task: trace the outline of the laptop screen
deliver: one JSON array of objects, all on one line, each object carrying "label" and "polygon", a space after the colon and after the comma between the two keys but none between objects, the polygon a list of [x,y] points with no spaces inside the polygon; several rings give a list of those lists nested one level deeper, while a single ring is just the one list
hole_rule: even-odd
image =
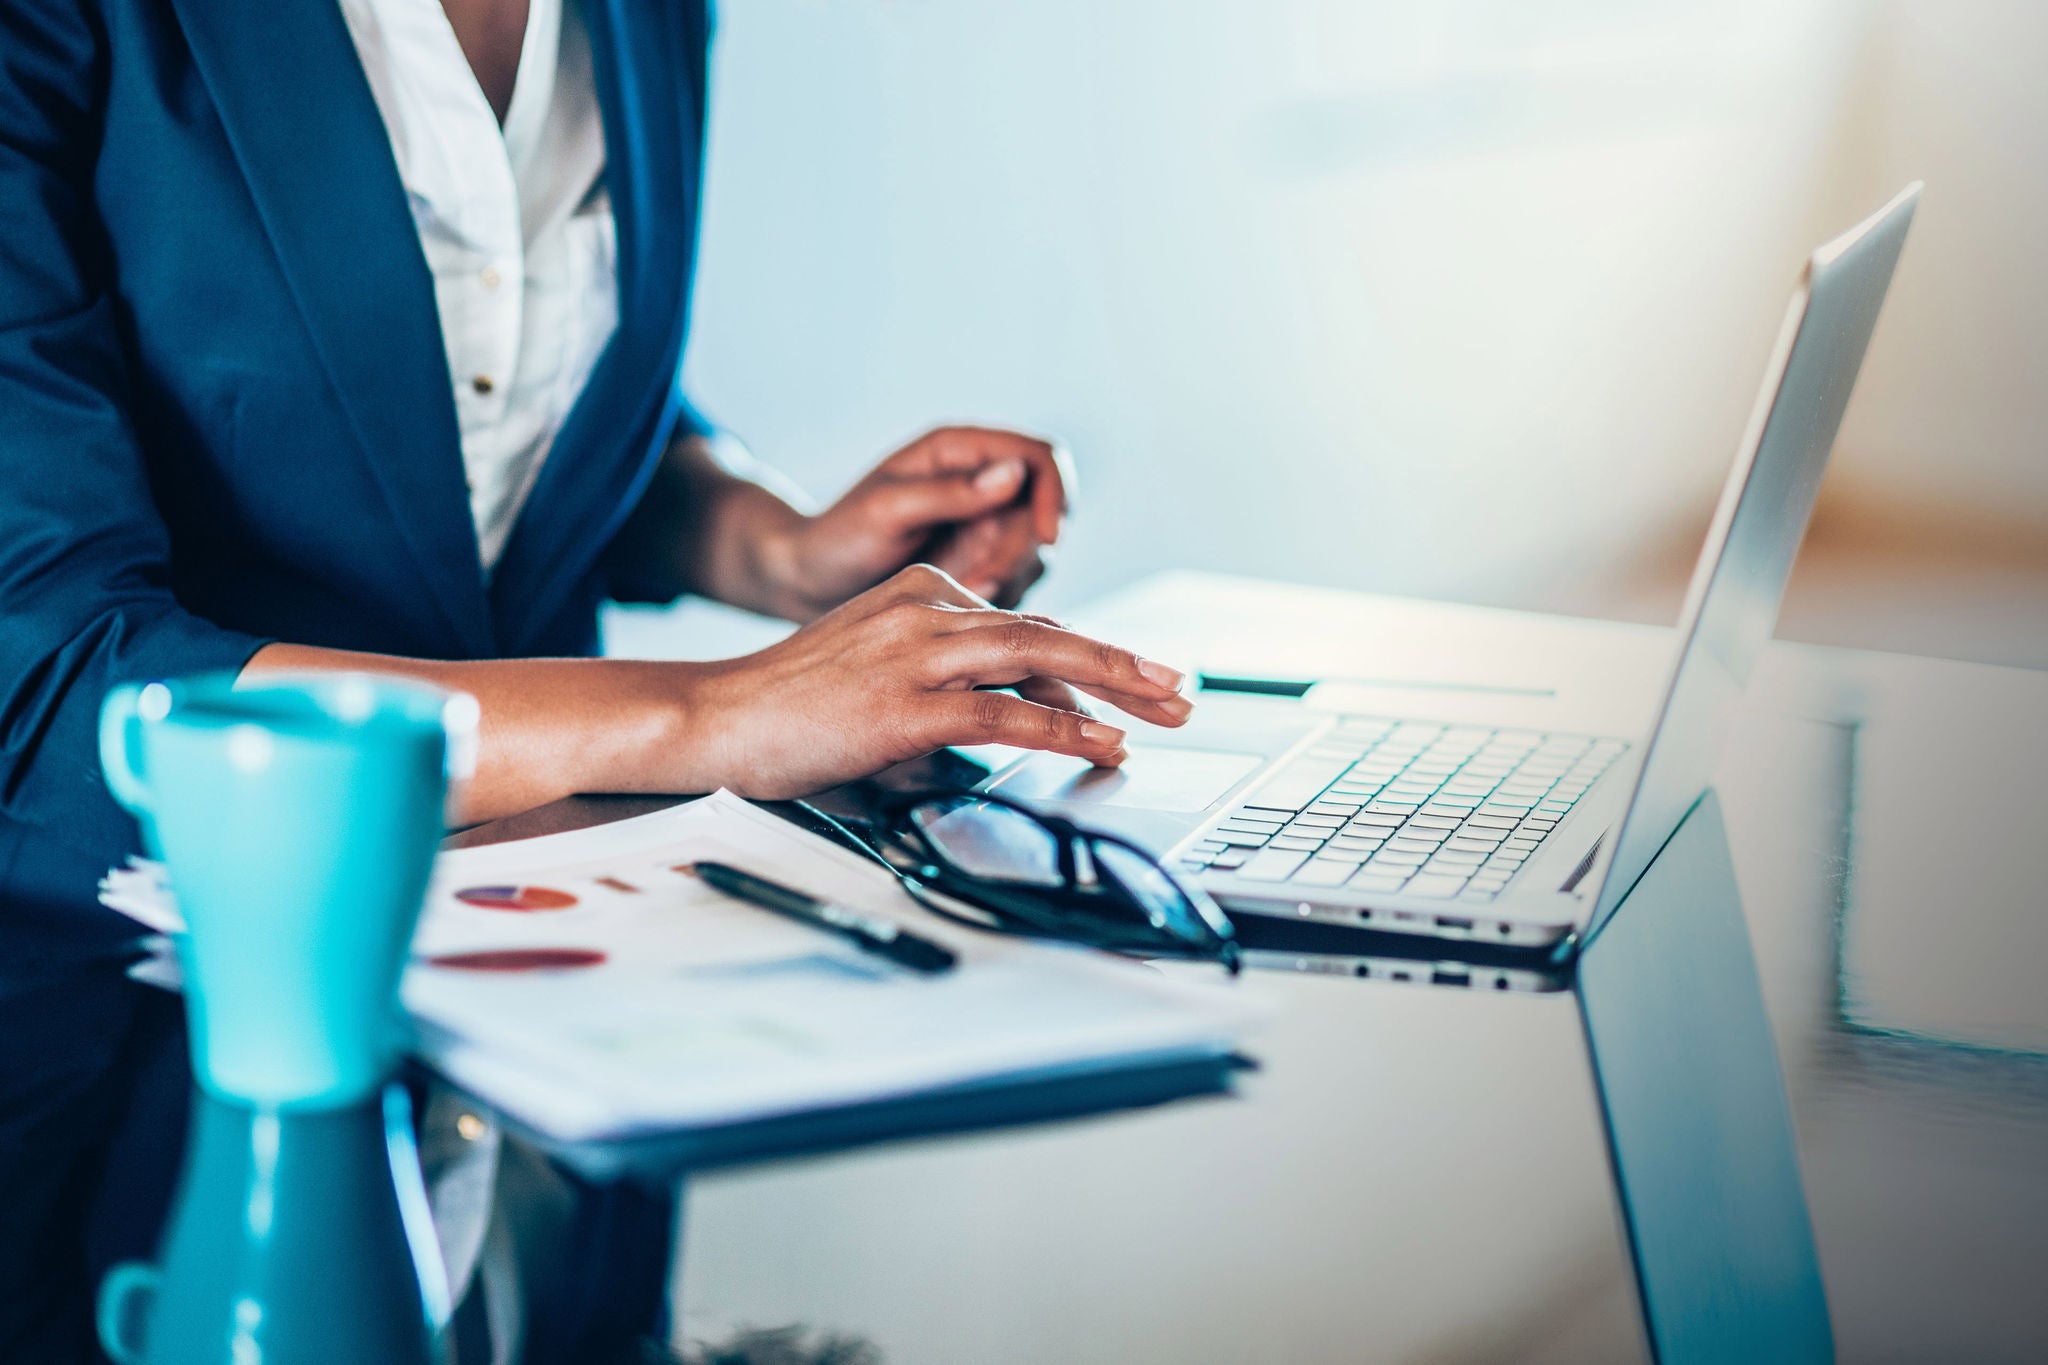
[{"label": "laptop screen", "polygon": [[1757,404],[1716,511],[1680,620],[1681,648],[1619,837],[1615,840],[1587,935],[1598,932],[1708,786],[1721,743],[1753,668],[1770,640],[1791,568],[1813,509],[1822,475],[1920,194],[1915,182],[1877,214],[1814,253],[1801,277],[1771,359]]}]

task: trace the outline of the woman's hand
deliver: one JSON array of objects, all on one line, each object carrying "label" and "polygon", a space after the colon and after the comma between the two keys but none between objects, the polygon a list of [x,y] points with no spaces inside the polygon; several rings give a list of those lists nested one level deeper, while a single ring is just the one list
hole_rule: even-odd
[{"label": "woman's hand", "polygon": [[990,743],[1061,753],[1113,767],[1125,758],[1125,731],[1086,715],[1076,693],[1087,693],[1147,722],[1178,727],[1192,711],[1180,672],[1039,617],[998,610],[931,565],[913,565],[762,652],[710,663],[621,659],[423,660],[278,643],[263,647],[245,666],[244,677],[280,671],[363,670],[412,677],[475,695],[482,709],[477,770],[463,797],[463,821],[494,819],[578,792],[703,793],[723,786],[762,800],[806,794],[945,746]]},{"label": "woman's hand", "polygon": [[808,619],[879,583],[907,565],[921,561],[933,563],[982,598],[1013,606],[1045,570],[1045,552],[1057,541],[1072,492],[1071,464],[1066,455],[1048,442],[1013,432],[969,427],[936,429],[886,458],[833,505],[815,516],[790,518],[772,533],[760,559],[795,619]]},{"label": "woman's hand", "polygon": [[[1037,617],[995,609],[935,567],[914,564],[759,654],[701,667],[684,696],[685,733],[673,752],[697,776],[674,785],[681,791],[722,785],[759,799],[787,798],[867,774],[944,746],[997,743],[1070,755],[1113,767],[1125,758],[1125,731],[1082,712],[1077,689],[1156,725],[1179,726],[1192,710],[1178,671]],[[989,688],[1016,688],[1015,696]]]}]

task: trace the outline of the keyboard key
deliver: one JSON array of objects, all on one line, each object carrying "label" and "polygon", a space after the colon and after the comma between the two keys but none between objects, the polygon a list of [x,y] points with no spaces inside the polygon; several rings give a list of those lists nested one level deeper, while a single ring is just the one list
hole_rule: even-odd
[{"label": "keyboard key", "polygon": [[1360,838],[1348,835],[1337,835],[1326,846],[1326,851],[1368,853],[1379,850],[1384,841],[1380,839]]},{"label": "keyboard key", "polygon": [[1288,827],[1290,831],[1305,828],[1317,828],[1334,830],[1343,827],[1346,822],[1342,815],[1304,813],[1296,818]]},{"label": "keyboard key", "polygon": [[1457,897],[1460,902],[1474,904],[1481,904],[1490,903],[1498,897],[1498,889],[1476,889],[1469,887]]},{"label": "keyboard key", "polygon": [[1424,810],[1411,817],[1407,823],[1409,828],[1435,828],[1449,830],[1457,828],[1461,822],[1456,816],[1433,815]]},{"label": "keyboard key", "polygon": [[1512,816],[1487,815],[1482,812],[1473,814],[1465,823],[1466,829],[1479,828],[1489,828],[1504,831],[1513,829],[1519,823]]},{"label": "keyboard key", "polygon": [[1352,817],[1349,827],[1354,829],[1369,828],[1381,828],[1391,830],[1402,825],[1405,817],[1397,814],[1384,814],[1367,811]]},{"label": "keyboard key", "polygon": [[1233,814],[1232,818],[1237,818],[1268,821],[1283,823],[1292,818],[1295,812],[1291,810],[1281,810],[1248,804],[1240,806]]},{"label": "keyboard key", "polygon": [[1421,813],[1451,817],[1456,817],[1461,819],[1479,807],[1481,803],[1480,799],[1439,794],[1421,808]]},{"label": "keyboard key", "polygon": [[1350,756],[1320,757],[1312,754],[1289,762],[1257,789],[1247,804],[1268,808],[1283,808],[1291,812],[1300,811],[1309,805],[1333,782],[1350,767]]},{"label": "keyboard key", "polygon": [[1404,817],[1414,813],[1418,808],[1418,804],[1380,800],[1373,803],[1366,808],[1368,812],[1382,814],[1397,814]]},{"label": "keyboard key", "polygon": [[1398,890],[1407,880],[1406,876],[1379,871],[1368,867],[1352,877],[1346,885],[1351,889],[1368,892],[1386,893]]},{"label": "keyboard key", "polygon": [[1403,888],[1403,894],[1432,898],[1449,898],[1462,890],[1466,882],[1464,877],[1425,874],[1414,877]]},{"label": "keyboard key", "polygon": [[1219,870],[1230,870],[1241,866],[1248,857],[1247,851],[1242,849],[1228,849],[1212,857],[1210,867]]},{"label": "keyboard key", "polygon": [[1285,881],[1307,858],[1307,853],[1278,849],[1266,848],[1258,851],[1237,871],[1237,875],[1251,880],[1268,881]]},{"label": "keyboard key", "polygon": [[1410,837],[1405,833],[1390,840],[1386,847],[1390,852],[1434,854],[1440,841]]},{"label": "keyboard key", "polygon": [[1273,837],[1266,845],[1267,849],[1312,852],[1320,848],[1323,839],[1286,834]]},{"label": "keyboard key", "polygon": [[1305,813],[1304,818],[1308,815],[1348,817],[1358,813],[1362,808],[1362,803],[1340,802],[1325,799],[1312,804]]},{"label": "keyboard key", "polygon": [[1313,859],[1296,871],[1290,879],[1291,884],[1302,885],[1332,887],[1343,885],[1355,874],[1358,865],[1352,862],[1327,859],[1318,857]]},{"label": "keyboard key", "polygon": [[1270,836],[1262,831],[1239,830],[1224,828],[1214,832],[1213,841],[1236,847],[1255,848],[1263,846]]},{"label": "keyboard key", "polygon": [[1482,855],[1490,855],[1502,840],[1460,834],[1450,839],[1446,845],[1447,849],[1462,852],[1467,852]]},{"label": "keyboard key", "polygon": [[1368,865],[1385,868],[1418,868],[1428,860],[1428,854],[1397,850],[1383,850],[1369,859]]}]

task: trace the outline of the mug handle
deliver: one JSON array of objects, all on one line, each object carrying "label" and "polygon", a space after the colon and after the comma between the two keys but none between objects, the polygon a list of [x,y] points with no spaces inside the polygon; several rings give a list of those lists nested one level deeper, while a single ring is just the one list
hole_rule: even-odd
[{"label": "mug handle", "polygon": [[124,683],[109,691],[101,707],[98,736],[100,760],[108,788],[118,802],[132,814],[143,815],[149,811],[149,794],[141,773],[140,723],[140,701],[145,688],[135,683]]},{"label": "mug handle", "polygon": [[[161,1273],[153,1264],[137,1261],[117,1263],[102,1280],[96,1304],[96,1329],[102,1347],[117,1365],[143,1365],[150,1303],[160,1287]],[[139,1306],[134,1303],[137,1294],[148,1296]]]}]

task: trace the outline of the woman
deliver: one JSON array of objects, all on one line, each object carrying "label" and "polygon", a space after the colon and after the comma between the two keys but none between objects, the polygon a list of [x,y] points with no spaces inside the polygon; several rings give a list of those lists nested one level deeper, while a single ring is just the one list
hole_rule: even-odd
[{"label": "woman", "polygon": [[[1066,475],[1049,445],[1011,432],[945,427],[888,457],[830,508],[808,515],[730,456],[678,392],[700,180],[708,19],[698,0],[292,0],[0,0],[0,761],[0,1359],[88,1359],[87,1294],[108,1261],[151,1251],[177,1158],[185,1075],[177,1007],[123,981],[127,927],[93,903],[97,876],[135,847],[135,831],[97,782],[93,735],[98,701],[118,681],[205,671],[375,667],[473,691],[483,704],[482,753],[464,819],[483,820],[584,789],[791,796],[946,744],[995,740],[1116,764],[1124,734],[1080,711],[1077,689],[1160,725],[1186,718],[1178,673],[1039,618],[1004,611],[1033,581],[1065,511]],[[704,665],[592,659],[601,599],[666,600],[690,591],[804,623],[786,642],[745,658]]]}]

